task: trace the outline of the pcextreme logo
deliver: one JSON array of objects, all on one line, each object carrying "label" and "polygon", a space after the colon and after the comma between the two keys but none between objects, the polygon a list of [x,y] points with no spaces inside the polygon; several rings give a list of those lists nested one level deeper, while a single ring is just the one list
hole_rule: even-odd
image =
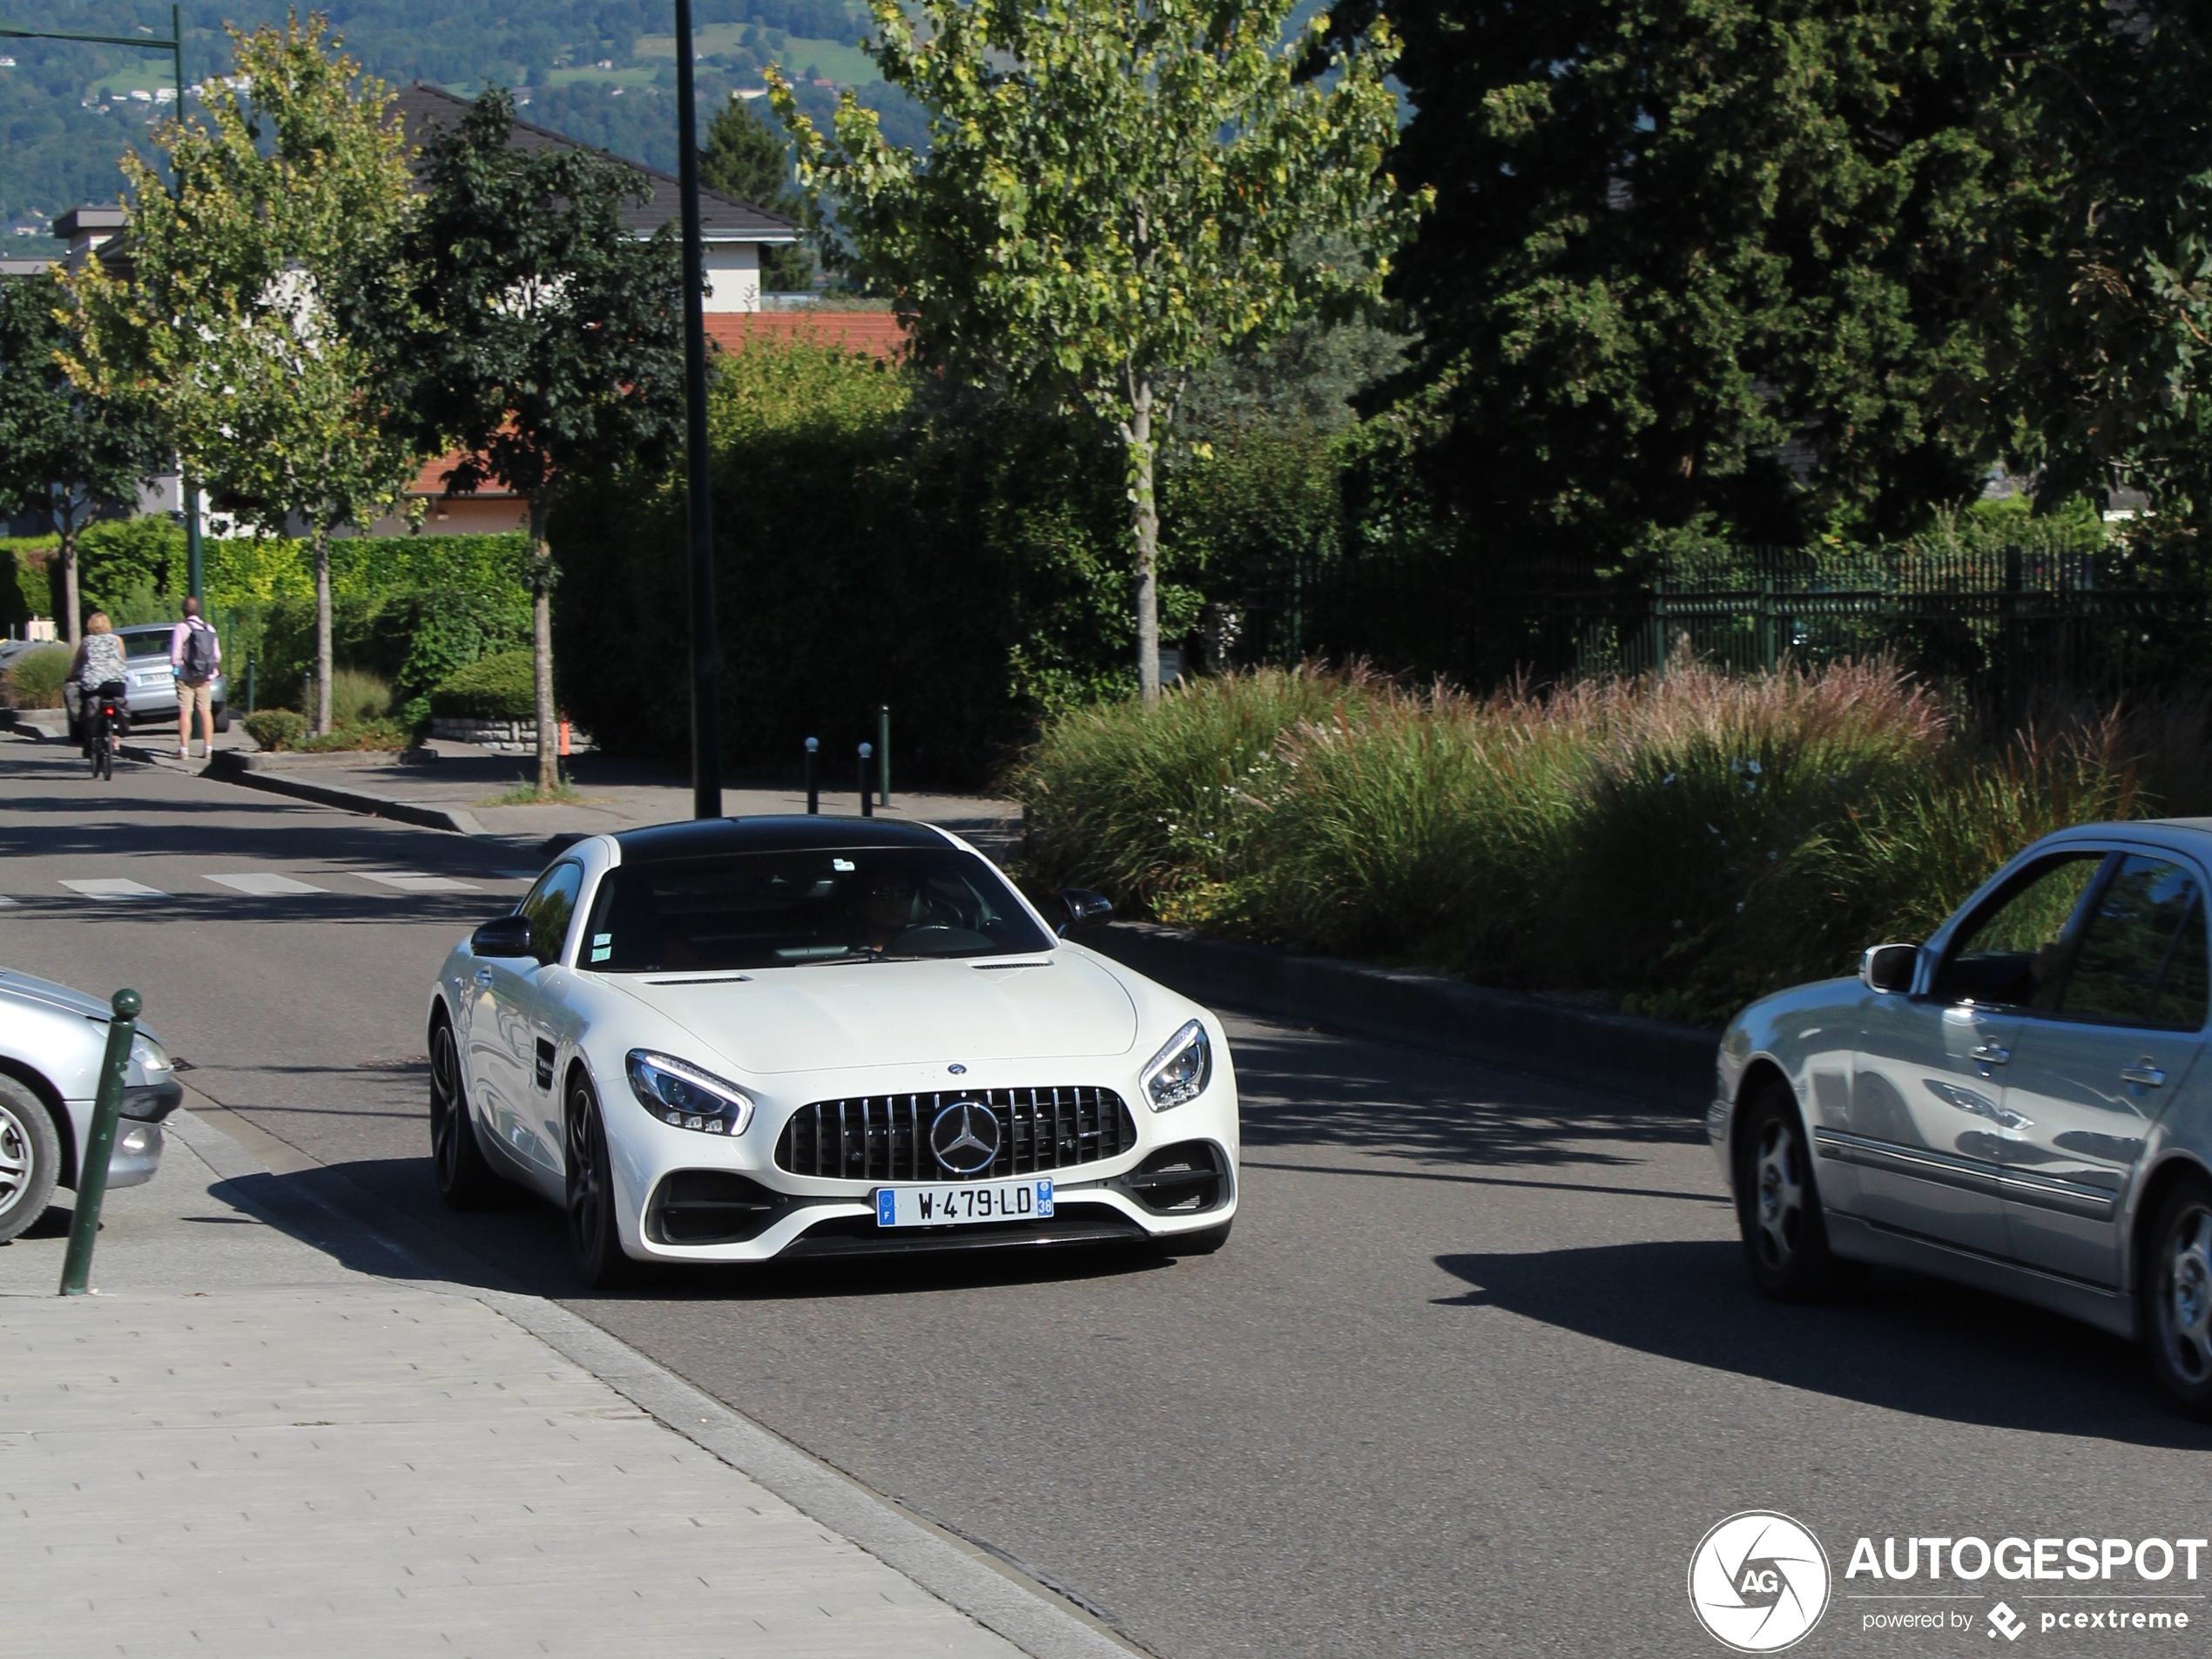
[{"label": "pcextreme logo", "polygon": [[1831,1595],[1831,1571],[1824,1551],[1808,1529],[1789,1517],[1773,1512],[1747,1511],[1725,1519],[1706,1533],[1693,1554],[1689,1575],[1689,1602],[1701,1624],[1716,1640],[1741,1653],[1772,1653],[1791,1647],[1812,1631],[1826,1608]]}]

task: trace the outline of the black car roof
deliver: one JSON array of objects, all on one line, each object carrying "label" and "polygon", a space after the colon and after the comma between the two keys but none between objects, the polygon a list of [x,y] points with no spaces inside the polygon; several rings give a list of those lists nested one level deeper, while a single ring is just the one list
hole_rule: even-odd
[{"label": "black car roof", "polygon": [[678,822],[617,833],[613,838],[622,851],[622,862],[705,856],[719,853],[797,851],[819,849],[945,848],[948,844],[941,834],[927,826],[875,819],[806,815],[765,815]]}]

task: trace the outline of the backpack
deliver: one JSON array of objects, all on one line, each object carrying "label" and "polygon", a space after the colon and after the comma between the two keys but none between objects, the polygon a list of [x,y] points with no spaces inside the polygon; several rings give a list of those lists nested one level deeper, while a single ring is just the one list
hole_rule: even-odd
[{"label": "backpack", "polygon": [[212,681],[216,671],[216,635],[212,627],[195,618],[189,623],[179,678],[188,684]]}]

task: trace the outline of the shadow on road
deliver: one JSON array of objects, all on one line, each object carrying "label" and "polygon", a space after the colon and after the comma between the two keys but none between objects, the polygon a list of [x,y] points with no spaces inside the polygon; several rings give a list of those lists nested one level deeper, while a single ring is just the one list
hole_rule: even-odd
[{"label": "shadow on road", "polygon": [[2194,1449],[2212,1448],[2212,1428],[2178,1418],[2156,1389],[2140,1350],[2129,1343],[2023,1304],[1901,1272],[1878,1271],[1861,1295],[1824,1305],[1786,1306],[1764,1299],[1750,1286],[1736,1242],[1654,1242],[1512,1255],[1440,1256],[1437,1264],[1472,1288],[1440,1305],[1493,1306],[1608,1343],[1679,1361],[1912,1415],[2002,1428]]},{"label": "shadow on road", "polygon": [[[1481,1067],[1451,1056],[1383,1047],[1321,1032],[1248,1028],[1237,1034],[1232,1045],[1243,1106],[1243,1141],[1247,1150],[1298,1147],[1344,1150],[1390,1157],[1509,1166],[1632,1166],[1643,1162],[1641,1153],[1608,1151],[1595,1143],[1697,1143],[1704,1138],[1702,1120],[1649,1103],[1531,1076]],[[1470,1094],[1469,1082],[1479,1080],[1489,1093]]]}]

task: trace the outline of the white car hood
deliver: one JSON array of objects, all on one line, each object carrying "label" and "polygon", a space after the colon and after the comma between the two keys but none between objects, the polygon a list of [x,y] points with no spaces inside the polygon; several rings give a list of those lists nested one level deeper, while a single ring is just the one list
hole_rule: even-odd
[{"label": "white car hood", "polygon": [[753,971],[738,982],[681,983],[685,975],[625,976],[610,981],[671,1018],[745,1072],[766,1075],[833,1068],[1115,1055],[1129,1052],[1137,1038],[1136,1009],[1119,982],[1099,965],[1062,950],[1028,966],[965,960],[840,964]]}]

